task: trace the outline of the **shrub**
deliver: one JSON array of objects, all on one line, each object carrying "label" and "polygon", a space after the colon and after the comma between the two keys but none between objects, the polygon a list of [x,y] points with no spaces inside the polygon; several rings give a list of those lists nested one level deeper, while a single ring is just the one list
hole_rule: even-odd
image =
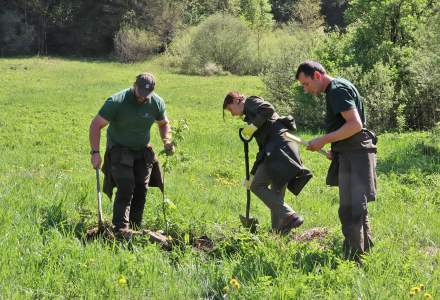
[{"label": "shrub", "polygon": [[135,28],[123,27],[115,34],[114,41],[114,48],[115,54],[118,60],[125,63],[140,61],[145,59],[152,54],[155,53],[160,46],[160,40],[154,33],[139,29]]},{"label": "shrub", "polygon": [[183,73],[190,74],[205,74],[206,66],[214,63],[217,67],[229,72],[237,74],[249,74],[253,69],[254,58],[249,47],[252,34],[251,30],[239,19],[229,15],[221,14],[217,14],[209,17],[196,27],[187,30],[171,44],[170,48],[167,53],[168,63],[175,66],[180,65],[180,69]]},{"label": "shrub", "polygon": [[249,74],[251,58],[248,47],[247,48],[251,32],[241,20],[228,15],[217,14],[208,18],[200,24],[200,28],[195,34],[191,46],[191,52],[202,67],[209,62],[213,62],[223,67],[223,69],[236,74]]},{"label": "shrub", "polygon": [[420,27],[418,31],[419,37],[418,43],[420,46],[414,51],[414,55],[407,59],[408,63],[406,81],[403,87],[404,94],[406,99],[405,113],[407,117],[408,123],[412,128],[421,129],[426,129],[433,128],[436,123],[440,121],[440,55],[438,50],[440,46],[440,4],[436,4],[437,9],[436,12],[426,25]]},{"label": "shrub", "polygon": [[405,120],[402,109],[399,110],[399,98],[395,93],[395,82],[397,74],[395,70],[388,66],[380,63],[376,63],[369,72],[362,72],[360,66],[349,67],[341,70],[339,74],[335,74],[351,81],[356,87],[361,95],[364,99],[364,103],[367,121],[367,127],[377,132],[382,132],[396,128],[397,120],[401,120],[399,125],[402,130],[405,126]]},{"label": "shrub", "polygon": [[321,127],[323,122],[324,103],[322,99],[310,96],[303,93],[302,88],[295,83],[295,73],[299,64],[306,59],[313,58],[315,49],[319,47],[320,41],[324,36],[318,32],[307,31],[297,28],[285,28],[276,31],[268,35],[263,41],[267,46],[263,52],[264,69],[261,75],[261,78],[265,85],[265,97],[277,106],[277,110],[284,114],[292,114],[300,127],[314,128]]}]

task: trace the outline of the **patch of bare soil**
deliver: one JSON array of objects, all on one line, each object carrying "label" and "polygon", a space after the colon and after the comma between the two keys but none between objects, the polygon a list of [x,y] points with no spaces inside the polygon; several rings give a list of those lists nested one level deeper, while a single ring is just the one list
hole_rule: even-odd
[{"label": "patch of bare soil", "polygon": [[440,253],[440,248],[438,247],[432,246],[430,246],[425,248],[425,253],[430,256],[433,257]]},{"label": "patch of bare soil", "polygon": [[192,245],[195,248],[202,251],[207,252],[208,252],[212,251],[214,247],[214,243],[210,238],[205,235],[202,236],[197,238],[194,238]]},{"label": "patch of bare soil", "polygon": [[[184,237],[175,237],[167,236],[161,231],[155,231],[147,229],[137,230],[130,230],[122,234],[119,232],[115,232],[112,224],[106,222],[101,227],[97,226],[88,229],[84,237],[86,241],[91,241],[95,239],[101,238],[107,241],[113,242],[114,241],[130,241],[136,243],[143,243],[147,242],[159,244],[163,249],[168,251],[175,247],[180,247]],[[214,246],[214,242],[206,234],[201,236],[192,238],[190,243],[193,248],[205,252],[209,252],[213,250]]]},{"label": "patch of bare soil", "polygon": [[305,231],[300,234],[296,234],[292,236],[292,240],[294,240],[300,242],[308,242],[314,240],[320,241],[324,239],[328,234],[329,232],[328,228],[324,227],[315,227],[317,228],[312,228]]},{"label": "patch of bare soil", "polygon": [[144,238],[140,241],[145,240],[145,239],[150,242],[159,244],[163,248],[166,250],[171,250],[172,246],[171,239],[164,235],[162,232],[145,229],[137,231],[135,230],[128,230],[122,233],[120,232],[115,232],[112,224],[108,223],[104,223],[101,227],[96,226],[86,231],[85,238],[88,242],[89,241],[99,238],[109,241],[131,241],[138,237]]}]

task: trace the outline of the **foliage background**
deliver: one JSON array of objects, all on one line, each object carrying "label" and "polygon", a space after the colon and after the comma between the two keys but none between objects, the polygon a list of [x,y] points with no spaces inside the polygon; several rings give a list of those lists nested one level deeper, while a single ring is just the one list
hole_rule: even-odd
[{"label": "foliage background", "polygon": [[[73,0],[0,0],[0,237],[0,298],[146,298],[319,299],[404,299],[410,297],[410,289],[422,283],[425,287],[416,297],[421,298],[425,292],[438,299],[440,286],[439,260],[440,102],[440,7],[438,1],[422,0],[325,0],[321,1],[287,0],[101,0],[97,1]],[[244,211],[244,192],[240,185],[243,166],[242,146],[236,135],[240,121],[233,120],[222,121],[220,108],[224,95],[231,90],[263,96],[275,104],[278,111],[295,116],[302,137],[308,139],[319,134],[323,118],[323,99],[306,95],[294,81],[296,66],[305,59],[319,60],[331,75],[342,76],[353,81],[365,99],[370,127],[379,133],[378,168],[379,199],[369,206],[376,246],[361,269],[341,259],[341,237],[337,212],[337,191],[323,185],[328,162],[313,153],[302,152],[302,157],[316,176],[300,196],[286,198],[307,220],[297,234],[314,227],[326,228],[328,235],[324,240],[303,243],[270,235],[268,211],[256,198],[252,199],[252,214],[260,219],[263,227],[257,235],[252,235],[240,228],[237,215]],[[182,239],[182,247],[167,253],[150,244],[105,243],[101,239],[87,244],[81,238],[87,228],[96,223],[95,179],[89,163],[88,125],[106,97],[132,84],[134,75],[145,70],[153,72],[158,80],[158,92],[165,100],[174,126],[185,124],[176,155],[167,160],[167,195],[178,209],[168,208],[170,230]],[[152,188],[148,196],[145,223],[149,228],[164,229],[161,195]],[[185,240],[206,234],[215,241],[215,250],[208,254],[192,248]],[[112,205],[104,202],[104,217],[110,220]],[[153,142],[158,152],[160,148],[158,135],[154,135]],[[240,289],[230,285],[231,277],[239,281]]]},{"label": "foliage background", "polygon": [[[298,198],[288,194],[286,201],[305,217],[305,224],[295,233],[300,234],[314,227],[326,227],[329,233],[322,241],[300,242],[267,234],[270,227],[269,212],[262,202],[252,196],[251,215],[257,217],[263,225],[258,235],[252,235],[241,229],[238,215],[245,211],[245,192],[240,184],[244,175],[243,146],[236,134],[240,121],[229,119],[224,123],[221,116],[222,97],[231,87],[249,94],[260,94],[265,85],[256,77],[236,75],[213,77],[179,75],[164,71],[159,61],[127,65],[116,63],[39,58],[25,59],[0,59],[0,150],[1,154],[0,177],[0,296],[8,299],[19,298],[206,298],[259,299],[263,298],[328,299],[409,299],[410,288],[425,284],[425,291],[438,298],[440,277],[440,222],[440,163],[439,132],[390,133],[379,135],[378,164],[379,199],[369,206],[375,245],[374,251],[368,255],[362,268],[341,259],[342,238],[337,214],[338,200],[337,190],[324,185],[328,161],[313,152],[301,151],[302,157],[315,176]],[[167,252],[152,244],[105,243],[102,239],[87,243],[80,238],[88,227],[97,223],[95,175],[89,161],[88,128],[91,120],[109,95],[132,84],[133,78],[140,70],[149,70],[157,76],[157,91],[165,100],[173,126],[178,126],[180,120],[185,120],[188,128],[182,132],[176,155],[172,159],[167,174],[166,194],[178,208],[167,211],[171,231],[183,236],[208,236],[215,241],[215,250],[208,254],[187,246]],[[144,217],[146,227],[164,230],[161,196],[157,190],[150,189]],[[112,203],[104,196],[104,219],[111,220]],[[152,127],[153,145],[160,152],[160,141],[157,129]],[[240,284],[240,289],[233,288],[228,281],[235,277]],[[319,133],[299,132],[300,136],[308,139]],[[251,144],[251,157],[255,156],[256,144]],[[121,275],[129,282],[120,284]]]}]

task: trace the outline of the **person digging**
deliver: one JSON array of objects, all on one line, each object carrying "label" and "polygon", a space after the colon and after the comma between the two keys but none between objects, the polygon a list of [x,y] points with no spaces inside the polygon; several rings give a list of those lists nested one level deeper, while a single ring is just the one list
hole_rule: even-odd
[{"label": "person digging", "polygon": [[271,221],[272,231],[284,235],[288,234],[292,229],[301,226],[304,222],[303,218],[290,207],[284,200],[285,190],[287,189],[297,196],[312,177],[312,173],[304,167],[299,154],[298,144],[292,141],[285,134],[297,128],[292,117],[281,117],[276,113],[272,104],[257,96],[247,97],[233,90],[227,94],[223,103],[223,110],[229,111],[232,116],[242,116],[247,124],[240,133],[244,136],[255,137],[259,148],[251,173],[253,177],[246,184],[255,195],[261,199],[271,212]]},{"label": "person digging", "polygon": [[166,115],[165,104],[161,97],[154,92],[155,80],[152,74],[146,73],[140,73],[136,78],[132,87],[123,90],[113,95],[107,99],[91,123],[89,133],[89,137],[91,149],[91,163],[94,169],[100,168],[102,160],[100,153],[100,135],[101,129],[109,125],[107,131],[107,142],[103,167],[104,179],[103,192],[112,198],[113,188],[117,188],[116,195],[114,200],[112,221],[116,237],[130,238],[134,228],[139,228],[141,225],[148,187],[153,186],[160,187],[163,193],[162,175],[158,161],[149,142],[150,142],[150,130],[153,123],[157,123],[166,153],[170,154],[174,152],[169,121]]}]

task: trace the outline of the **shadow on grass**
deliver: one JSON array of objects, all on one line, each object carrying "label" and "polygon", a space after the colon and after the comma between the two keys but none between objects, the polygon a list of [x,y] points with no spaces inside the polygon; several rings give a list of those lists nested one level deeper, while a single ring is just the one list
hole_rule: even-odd
[{"label": "shadow on grass", "polygon": [[390,173],[405,174],[415,170],[427,175],[436,173],[440,173],[440,149],[423,141],[419,141],[415,143],[409,143],[403,148],[395,148],[391,153],[387,153],[386,158],[378,160],[377,168],[377,172],[388,174]]},{"label": "shadow on grass", "polygon": [[72,222],[67,213],[63,209],[63,201],[61,200],[58,204],[54,204],[50,206],[42,208],[41,211],[43,216],[43,220],[40,225],[40,234],[43,234],[51,229],[55,229],[59,231],[65,235],[73,233],[76,236],[82,236],[87,226],[87,221],[92,215],[91,211],[84,210],[80,212],[80,218],[79,222]]}]

